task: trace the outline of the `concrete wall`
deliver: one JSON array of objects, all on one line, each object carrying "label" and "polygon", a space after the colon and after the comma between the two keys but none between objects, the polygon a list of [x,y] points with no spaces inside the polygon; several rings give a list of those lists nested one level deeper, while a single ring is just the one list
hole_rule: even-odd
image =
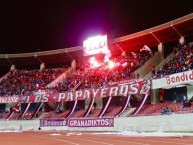
[{"label": "concrete wall", "polygon": [[146,64],[144,64],[133,73],[135,74],[139,74],[141,76],[145,76],[149,73],[151,72],[151,67],[148,65],[151,64],[155,66],[156,66],[161,63],[163,59],[162,55],[158,52],[156,53],[155,54],[155,55],[147,61],[144,63]]},{"label": "concrete wall", "polygon": [[193,114],[172,114],[172,115],[152,116],[135,117],[119,118],[115,118],[115,126],[112,128],[108,127],[98,128],[94,127],[88,128],[69,128],[69,130],[78,131],[126,131],[145,132],[158,132],[156,131],[165,132],[179,132],[183,131],[184,132],[188,132],[193,131],[193,123],[192,125],[193,119]]},{"label": "concrete wall", "polygon": [[39,126],[40,122],[39,124],[39,120],[28,121],[24,120],[20,121],[15,121],[9,120],[11,121],[0,121],[0,130],[37,130]]},{"label": "concrete wall", "polygon": [[193,86],[187,86],[187,95],[188,99],[191,99],[193,96]]},{"label": "concrete wall", "polygon": [[[65,130],[72,131],[127,131],[148,132],[155,132],[159,131],[168,132],[188,132],[193,131],[193,113],[188,113],[190,114],[177,114],[167,115],[153,116],[133,117],[115,118],[115,122],[114,127],[94,127],[82,128],[84,127],[76,128],[70,128],[66,126],[62,127],[42,127],[42,130],[62,130],[67,131]],[[0,130],[38,130],[39,124],[39,120],[33,120],[29,121],[0,121]]]}]

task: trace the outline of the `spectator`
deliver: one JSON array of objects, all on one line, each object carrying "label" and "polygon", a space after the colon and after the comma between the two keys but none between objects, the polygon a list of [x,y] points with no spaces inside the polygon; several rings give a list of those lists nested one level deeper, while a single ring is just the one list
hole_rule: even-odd
[{"label": "spectator", "polygon": [[188,100],[187,101],[187,96],[184,95],[183,97],[183,101],[182,106],[183,108],[187,107],[186,104],[186,103]]},{"label": "spectator", "polygon": [[172,112],[167,105],[165,108],[164,107],[161,113],[162,115],[167,114],[165,115],[170,115]]},{"label": "spectator", "polygon": [[191,102],[188,100],[187,99],[186,106],[186,107],[190,107],[191,106]]}]

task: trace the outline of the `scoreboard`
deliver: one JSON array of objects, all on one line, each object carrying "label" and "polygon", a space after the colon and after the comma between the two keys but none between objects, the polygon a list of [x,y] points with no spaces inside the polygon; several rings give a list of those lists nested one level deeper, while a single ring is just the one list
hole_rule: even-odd
[{"label": "scoreboard", "polygon": [[107,40],[107,36],[105,35],[101,36],[100,34],[99,36],[97,36],[89,38],[83,42],[83,48],[84,56],[94,55],[97,54],[101,54],[99,53],[105,54],[109,51],[108,49]]}]

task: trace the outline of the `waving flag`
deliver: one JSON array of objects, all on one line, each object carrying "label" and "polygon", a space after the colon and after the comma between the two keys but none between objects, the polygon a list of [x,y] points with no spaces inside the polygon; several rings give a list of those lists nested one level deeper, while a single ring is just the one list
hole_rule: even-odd
[{"label": "waving flag", "polygon": [[20,111],[20,104],[18,102],[12,109],[13,112],[15,113]]},{"label": "waving flag", "polygon": [[152,52],[151,51],[151,50],[147,45],[143,45],[145,46],[141,49],[140,48],[140,52],[144,50]]}]

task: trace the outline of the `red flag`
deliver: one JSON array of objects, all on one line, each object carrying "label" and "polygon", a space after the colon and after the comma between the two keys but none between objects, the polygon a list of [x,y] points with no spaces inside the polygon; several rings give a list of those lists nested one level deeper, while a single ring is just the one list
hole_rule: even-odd
[{"label": "red flag", "polygon": [[15,107],[12,108],[12,110],[14,113],[19,112],[20,106],[20,104],[18,102],[15,106]]}]

